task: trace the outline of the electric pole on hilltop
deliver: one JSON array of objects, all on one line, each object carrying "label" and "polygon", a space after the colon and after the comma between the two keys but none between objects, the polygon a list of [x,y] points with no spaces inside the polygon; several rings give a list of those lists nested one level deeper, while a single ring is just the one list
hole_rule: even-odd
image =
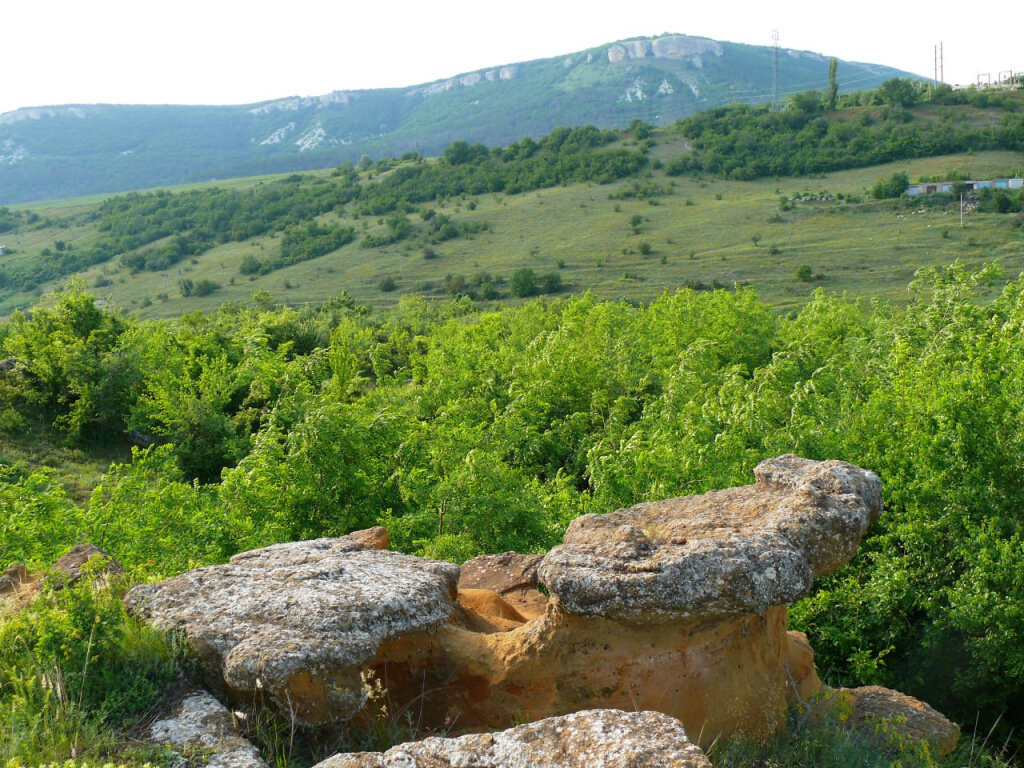
[{"label": "electric pole on hilltop", "polygon": [[944,82],[944,70],[943,45],[941,42],[934,47],[934,55],[935,59],[934,68],[933,86]]},{"label": "electric pole on hilltop", "polygon": [[773,97],[772,106],[773,110],[779,110],[779,104],[778,80],[779,62],[779,34],[777,30],[773,30],[772,35],[774,51],[773,84]]}]

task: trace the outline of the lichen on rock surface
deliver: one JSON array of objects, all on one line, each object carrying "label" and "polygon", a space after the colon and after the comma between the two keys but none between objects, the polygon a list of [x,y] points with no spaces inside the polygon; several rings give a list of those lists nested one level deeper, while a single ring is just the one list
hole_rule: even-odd
[{"label": "lichen on rock surface", "polygon": [[548,718],[493,734],[474,734],[453,738],[429,738],[419,742],[402,744],[382,753],[340,754],[318,764],[313,768],[450,768],[454,766],[485,768],[709,768],[710,764],[701,750],[689,741],[683,725],[675,718],[656,712],[627,712],[616,710],[590,710],[559,717]]},{"label": "lichen on rock surface", "polygon": [[870,734],[890,730],[909,740],[927,742],[938,755],[947,755],[956,747],[960,734],[959,727],[929,705],[913,697],[894,690],[878,686],[866,686],[855,688],[844,688],[829,691],[818,706],[837,709],[847,726],[860,729]]},{"label": "lichen on rock surface", "polygon": [[562,544],[547,554],[539,568],[540,578],[567,612],[578,615],[643,621],[704,615],[759,614],[774,606],[787,604],[808,594],[814,577],[835,569],[852,558],[869,524],[878,518],[882,507],[881,482],[875,474],[839,461],[817,462],[788,455],[764,461],[755,469],[756,484],[639,505],[604,515],[585,515],[571,522]]},{"label": "lichen on rock surface", "polygon": [[396,637],[439,627],[447,621],[454,608],[458,566],[364,547],[357,539],[340,538],[282,544],[236,555],[229,564],[202,568],[157,584],[137,586],[126,597],[127,606],[163,630],[182,630],[207,667],[221,672],[221,683],[232,693],[263,691],[279,709],[312,721],[347,718],[362,708],[366,695],[361,675],[365,663],[373,658],[381,644]]},{"label": "lichen on rock surface", "polygon": [[[208,768],[267,768],[256,747],[241,734],[232,713],[207,691],[197,690],[187,694],[172,708],[168,715],[154,722],[150,728],[150,740],[155,744],[170,747],[177,756],[176,765],[202,765]],[[199,759],[191,760],[194,755]]]}]

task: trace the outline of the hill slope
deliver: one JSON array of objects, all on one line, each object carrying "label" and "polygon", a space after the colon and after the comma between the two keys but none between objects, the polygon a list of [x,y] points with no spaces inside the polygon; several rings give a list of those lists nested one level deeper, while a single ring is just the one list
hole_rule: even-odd
[{"label": "hill slope", "polygon": [[[541,136],[559,125],[625,126],[634,118],[661,125],[728,101],[763,102],[772,99],[774,49],[678,35],[616,42],[564,56],[467,73],[449,79],[405,88],[334,92],[320,97],[297,97],[244,106],[150,106],[88,105],[30,108],[0,115],[0,204],[294,170],[324,168],[368,154],[377,158],[412,152],[435,154],[455,139],[502,145],[528,135]],[[827,87],[828,59],[816,53],[780,50],[778,91],[781,95]],[[842,91],[873,88],[885,80],[907,74],[881,65],[839,62],[838,79]]]}]

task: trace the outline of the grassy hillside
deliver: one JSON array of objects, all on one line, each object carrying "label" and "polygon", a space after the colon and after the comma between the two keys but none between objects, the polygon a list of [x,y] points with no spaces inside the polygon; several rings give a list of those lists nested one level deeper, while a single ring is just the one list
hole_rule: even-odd
[{"label": "grassy hillside", "polygon": [[[249,302],[256,291],[267,290],[275,300],[291,304],[318,303],[344,291],[361,304],[391,305],[407,292],[446,297],[446,276],[464,277],[470,285],[484,273],[491,275],[500,294],[509,297],[508,281],[516,269],[529,268],[540,274],[557,271],[568,292],[592,291],[601,298],[646,301],[676,287],[750,285],[765,300],[784,309],[802,305],[814,289],[898,299],[917,268],[960,260],[972,264],[998,259],[1012,277],[1024,267],[1024,234],[1009,215],[972,213],[961,230],[955,206],[926,204],[912,208],[890,201],[869,201],[869,187],[897,170],[913,179],[955,172],[980,178],[1008,173],[1022,165],[1020,152],[981,152],[922,159],[799,179],[769,179],[750,182],[666,176],[655,170],[648,181],[665,191],[651,199],[615,198],[633,187],[634,180],[570,185],[515,195],[491,194],[443,201],[431,207],[461,222],[489,224],[486,231],[427,247],[411,241],[372,249],[361,247],[361,236],[386,230],[380,219],[327,213],[321,221],[355,227],[360,238],[327,255],[262,275],[241,276],[238,269],[246,255],[261,258],[279,248],[280,234],[223,244],[165,271],[133,273],[115,260],[85,270],[81,275],[95,292],[143,316],[172,316],[197,310],[208,311],[226,301]],[[0,244],[15,249],[0,262],[7,270],[31,261],[60,240],[82,249],[100,236],[89,217],[97,202],[76,200],[32,209],[50,221],[49,226],[0,235]],[[0,313],[33,304],[40,293],[63,285],[63,279],[40,285],[35,291],[1,293]],[[180,279],[217,281],[222,288],[205,297],[181,297]],[[656,133],[652,156],[669,158],[681,150],[682,140],[667,131]],[[795,272],[807,264],[815,276],[809,283],[797,279]],[[636,215],[642,218],[636,233],[630,223]],[[425,258],[424,248],[430,248],[435,258]]]}]

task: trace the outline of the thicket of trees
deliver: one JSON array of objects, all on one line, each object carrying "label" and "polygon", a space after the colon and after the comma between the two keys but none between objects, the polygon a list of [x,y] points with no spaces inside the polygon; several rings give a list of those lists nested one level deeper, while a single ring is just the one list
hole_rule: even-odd
[{"label": "thicket of trees", "polygon": [[276,541],[330,535],[381,523],[401,550],[458,561],[485,552],[546,550],[579,513],[606,511],[645,500],[751,482],[752,467],[765,457],[792,451],[811,458],[842,458],[880,473],[887,508],[852,564],[819,582],[813,595],[793,607],[794,624],[810,633],[822,673],[834,684],[884,683],[918,695],[964,721],[1023,723],[1024,684],[1024,579],[1024,344],[1024,281],[1011,282],[992,303],[979,302],[977,291],[995,275],[954,269],[930,273],[913,285],[907,309],[818,295],[795,317],[778,317],[750,292],[679,292],[641,308],[580,297],[480,313],[467,298],[443,305],[408,297],[387,314],[375,315],[345,300],[314,310],[226,306],[213,315],[147,323],[98,306],[77,286],[1,328],[0,348],[15,367],[0,374],[0,425],[15,435],[34,419],[52,424],[74,442],[121,439],[132,428],[160,442],[110,470],[86,506],[76,506],[46,472],[0,473],[0,562],[46,566],[72,543],[91,540],[107,549],[139,577],[164,576]]},{"label": "thicket of trees", "polygon": [[[132,270],[165,270],[216,245],[282,232],[281,254],[260,260],[250,259],[244,266],[245,273],[263,273],[325,253],[355,239],[348,228],[334,226],[328,235],[312,220],[329,212],[343,213],[347,205],[354,216],[387,217],[389,232],[364,238],[366,248],[384,245],[410,237],[417,228],[404,217],[422,204],[444,199],[498,192],[512,194],[556,185],[588,181],[606,183],[638,173],[647,163],[642,151],[604,148],[616,134],[588,126],[557,129],[539,141],[528,138],[504,148],[489,149],[456,141],[445,151],[440,162],[426,162],[416,154],[368,165],[368,176],[361,176],[351,164],[342,165],[327,177],[297,174],[244,191],[211,188],[182,192],[134,193],[108,199],[92,215],[101,237],[89,247],[44,251],[32,265],[4,273],[4,283],[25,290],[118,257],[121,265]],[[473,233],[487,225],[454,222],[446,216],[428,224],[424,239],[434,243]],[[28,221],[24,216],[0,208],[0,233]]]},{"label": "thicket of trees", "polygon": [[[841,96],[839,106],[869,106],[877,109],[860,111],[859,119],[841,118],[835,113],[824,113],[830,99],[814,91],[793,96],[785,110],[772,111],[770,106],[734,105],[703,111],[676,124],[689,141],[693,151],[666,164],[669,174],[708,173],[737,179],[810,174],[880,164],[896,160],[986,149],[1024,150],[1024,116],[1016,112],[1017,102],[1008,97],[972,90],[954,92],[947,85],[929,92],[909,80],[893,79],[873,91]],[[1004,111],[999,121],[982,126],[965,114],[958,120],[953,112],[938,118],[915,113],[913,106],[924,100],[943,105],[963,105]]]}]

